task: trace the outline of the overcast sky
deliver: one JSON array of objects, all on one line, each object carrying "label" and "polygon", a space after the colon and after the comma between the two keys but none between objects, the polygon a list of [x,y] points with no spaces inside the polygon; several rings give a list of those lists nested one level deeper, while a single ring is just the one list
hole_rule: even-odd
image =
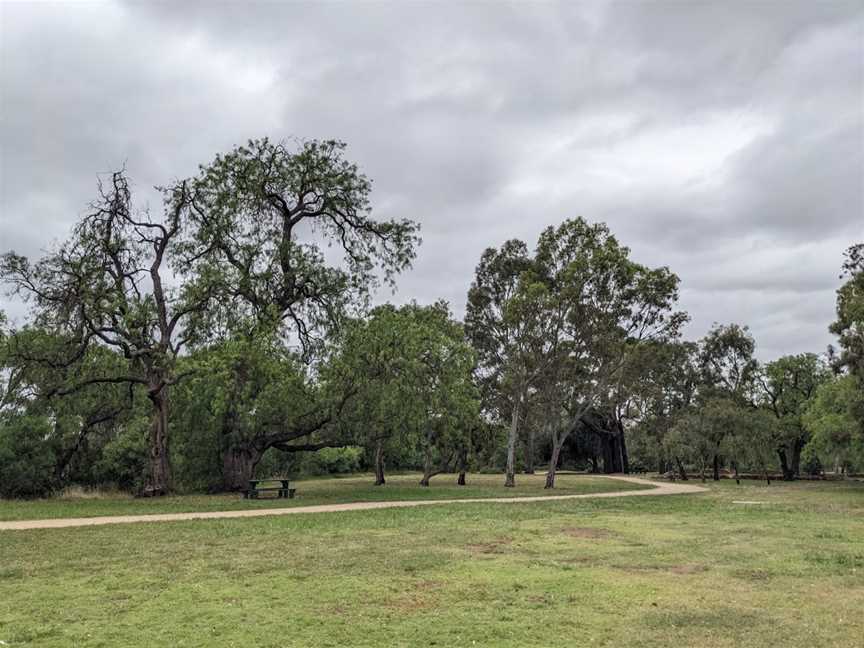
[{"label": "overcast sky", "polygon": [[[605,222],[641,263],[670,266],[682,279],[681,306],[693,316],[686,335],[700,338],[714,321],[749,324],[764,358],[826,348],[843,249],[864,238],[864,4],[860,2],[806,2],[523,3],[210,3],[0,3],[0,130],[0,249],[35,255],[66,234],[95,194],[96,176],[124,164],[144,200],[150,186],[193,174],[197,165],[249,138],[337,138],[348,142],[349,154],[374,181],[373,207],[379,218],[408,217],[422,222],[423,243],[414,269],[401,277],[395,301],[447,299],[459,315],[481,250],[517,236],[533,245],[541,228],[574,216]],[[3,297],[1,307],[20,321],[25,309]]]}]

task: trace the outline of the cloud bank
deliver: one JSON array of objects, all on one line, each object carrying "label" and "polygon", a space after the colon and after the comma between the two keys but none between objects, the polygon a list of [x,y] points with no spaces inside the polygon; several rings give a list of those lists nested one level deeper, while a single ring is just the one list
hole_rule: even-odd
[{"label": "cloud bank", "polygon": [[[668,265],[682,277],[681,306],[693,315],[687,334],[699,338],[714,321],[750,324],[765,360],[786,353],[823,350],[828,342],[842,250],[864,237],[864,13],[859,2],[413,4],[284,3],[0,4],[0,247],[31,255],[64,237],[95,194],[96,175],[125,165],[143,199],[149,187],[195,173],[197,165],[251,137],[343,139],[351,156],[374,181],[373,206],[380,217],[408,217],[422,222],[424,243],[414,268],[401,277],[395,301],[447,299],[459,314],[481,250],[517,236],[532,244],[542,228],[576,215],[606,223],[642,263]],[[24,317],[23,305],[3,298],[2,308],[14,318]]]}]

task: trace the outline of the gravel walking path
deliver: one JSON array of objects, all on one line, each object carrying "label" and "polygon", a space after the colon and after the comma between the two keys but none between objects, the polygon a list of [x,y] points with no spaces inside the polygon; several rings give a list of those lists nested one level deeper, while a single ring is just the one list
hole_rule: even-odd
[{"label": "gravel walking path", "polygon": [[562,500],[686,494],[703,492],[708,489],[699,486],[677,483],[660,483],[630,476],[607,476],[611,479],[652,486],[652,489],[617,491],[577,495],[455,499],[364,502],[265,509],[155,514],[26,520],[0,522],[0,530],[19,530],[75,527],[142,522],[161,522],[206,519],[239,518],[314,513],[322,513],[438,505],[474,503],[524,503]]}]

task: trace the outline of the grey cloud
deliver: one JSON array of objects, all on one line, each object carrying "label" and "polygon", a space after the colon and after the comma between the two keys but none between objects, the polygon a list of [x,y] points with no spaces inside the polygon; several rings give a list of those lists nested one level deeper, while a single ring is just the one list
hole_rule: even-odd
[{"label": "grey cloud", "polygon": [[[349,154],[374,181],[374,206],[380,217],[409,217],[422,221],[424,242],[414,268],[400,279],[396,300],[447,298],[459,313],[482,248],[517,236],[532,244],[542,227],[576,215],[605,221],[641,262],[670,265],[682,278],[682,306],[694,315],[688,334],[699,337],[712,321],[733,319],[753,325],[763,355],[822,349],[827,343],[841,249],[864,235],[864,15],[859,2],[801,2],[780,3],[563,3],[559,4],[146,3],[77,6],[1,5],[0,61],[3,147],[0,157],[0,243],[31,255],[63,235],[94,194],[96,174],[125,163],[143,199],[158,199],[147,187],[193,173],[197,164],[250,137],[339,138],[349,142]],[[8,303],[5,310],[20,314],[19,305]]]}]

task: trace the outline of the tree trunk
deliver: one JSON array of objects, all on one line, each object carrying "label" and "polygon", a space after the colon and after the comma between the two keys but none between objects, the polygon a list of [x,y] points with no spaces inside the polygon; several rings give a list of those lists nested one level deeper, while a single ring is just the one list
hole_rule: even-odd
[{"label": "tree trunk", "polygon": [[463,448],[460,452],[459,461],[459,470],[457,480],[457,486],[465,486],[466,482],[467,460],[467,455],[468,453],[467,448]]},{"label": "tree trunk", "polygon": [[719,473],[719,457],[716,453],[713,458],[713,480],[718,482],[720,478]]},{"label": "tree trunk", "polygon": [[149,438],[149,467],[142,495],[147,496],[160,496],[168,494],[171,489],[171,475],[168,438],[168,387],[163,385],[159,390],[149,392],[148,396],[153,406]]},{"label": "tree trunk", "polygon": [[680,479],[687,482],[688,478],[686,471],[680,458],[676,456],[675,459],[676,463],[679,473]]},{"label": "tree trunk", "polygon": [[777,449],[780,466],[784,481],[790,481],[794,479],[793,473],[789,466],[786,451],[783,447]]},{"label": "tree trunk", "polygon": [[505,487],[515,487],[515,451],[518,434],[519,413],[521,402],[521,393],[516,395],[511,416],[511,424],[508,436],[505,483]]},{"label": "tree trunk", "polygon": [[433,465],[431,443],[427,442],[427,446],[424,452],[424,472],[419,486],[428,487],[430,479],[435,474],[432,464]]},{"label": "tree trunk", "polygon": [[800,439],[796,439],[793,445],[791,463],[791,471],[793,479],[800,476],[800,459],[804,444]]},{"label": "tree trunk", "polygon": [[384,472],[384,450],[382,442],[379,441],[376,446],[375,457],[375,486],[384,485],[386,482]]},{"label": "tree trunk", "polygon": [[614,464],[615,458],[615,451],[614,447],[615,443],[614,436],[603,434],[601,438],[603,461],[603,474],[610,474],[615,472]]},{"label": "tree trunk", "polygon": [[553,448],[548,469],[544,489],[554,489],[556,474],[561,452],[566,436],[559,439],[553,439]]},{"label": "tree trunk", "polygon": [[616,415],[612,415],[608,420],[608,425],[611,433],[610,444],[610,460],[611,464],[605,472],[610,473],[622,473],[627,474],[629,470],[624,428],[620,418]]},{"label": "tree trunk", "polygon": [[629,459],[627,450],[625,433],[622,425],[619,422],[620,446],[620,457],[622,472],[625,474],[629,474]]},{"label": "tree trunk", "polygon": [[261,451],[253,447],[240,447],[236,446],[227,448],[223,452],[222,488],[226,491],[233,492],[245,490],[249,487],[249,480],[253,477],[255,468],[263,455]]}]

